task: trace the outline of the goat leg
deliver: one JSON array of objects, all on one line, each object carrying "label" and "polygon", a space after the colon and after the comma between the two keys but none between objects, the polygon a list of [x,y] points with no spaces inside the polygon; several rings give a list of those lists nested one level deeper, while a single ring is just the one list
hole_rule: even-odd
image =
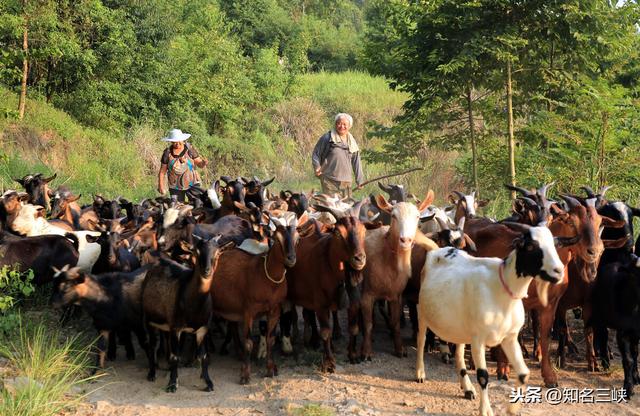
[{"label": "goat leg", "polygon": [[[518,376],[518,389],[523,392],[526,388],[526,384],[529,378],[529,370],[527,367],[523,357],[521,348],[517,340],[517,336],[510,335],[502,341],[501,348],[513,366]],[[520,405],[519,401],[514,403],[510,403],[508,409],[508,413],[512,415],[518,414]]]},{"label": "goat leg", "polygon": [[480,416],[493,416],[493,412],[490,403],[488,391],[489,376],[488,374],[485,355],[485,345],[480,341],[474,341],[471,345],[471,351],[477,370],[476,369],[477,381],[481,388],[480,397]]},{"label": "goat leg", "polygon": [[135,352],[132,341],[131,333],[128,329],[119,332],[118,335],[125,348],[127,360],[135,360]]},{"label": "goat leg", "polygon": [[547,388],[553,388],[558,387],[557,375],[551,365],[549,353],[550,334],[554,319],[555,313],[557,306],[557,300],[554,304],[549,303],[546,308],[543,309],[540,314],[540,340],[542,357],[541,366],[541,373]]},{"label": "goat leg", "polygon": [[369,294],[363,294],[361,303],[361,307],[364,323],[363,327],[364,337],[361,349],[361,354],[362,360],[366,360],[371,361],[372,357],[372,339],[373,317],[374,300]]},{"label": "goat leg", "polygon": [[114,331],[108,339],[108,344],[107,348],[106,359],[109,361],[113,361],[116,359],[117,345],[117,337],[122,335],[121,334],[126,331]]},{"label": "goat leg", "polygon": [[317,316],[320,324],[320,333],[323,343],[324,348],[321,371],[331,373],[335,372],[335,359],[332,352],[331,345],[331,330],[329,321],[330,319],[330,312],[328,309],[324,309],[317,312]]},{"label": "goat leg", "polygon": [[348,350],[348,357],[351,364],[355,364],[359,362],[360,358],[357,352],[357,336],[359,332],[360,302],[352,302],[349,307],[348,312],[349,337]]},{"label": "goat leg", "polygon": [[459,344],[456,346],[455,355],[456,369],[459,375],[461,389],[464,391],[465,399],[470,400],[474,400],[476,395],[475,389],[471,383],[468,375],[464,356],[465,354],[465,344]]},{"label": "goat leg", "polygon": [[558,337],[558,345],[557,352],[558,366],[563,369],[566,368],[566,345],[569,343],[568,326],[566,319],[566,310],[559,308],[556,313],[554,324],[555,331]]},{"label": "goat leg", "polygon": [[147,355],[149,367],[148,371],[147,380],[153,382],[156,378],[156,365],[157,361],[156,356],[156,348],[157,336],[154,328],[147,324],[146,326],[147,332],[149,338],[147,346]]},{"label": "goat leg", "polygon": [[205,327],[199,329],[196,334],[196,340],[197,346],[198,356],[201,362],[201,378],[203,378],[206,384],[205,391],[210,392],[214,391],[214,386],[212,381],[209,375],[209,364],[210,358],[208,351],[208,344],[207,339],[209,336],[206,325]]},{"label": "goat leg", "polygon": [[633,359],[631,356],[631,345],[629,331],[616,331],[616,336],[624,371],[624,382],[623,387],[625,391],[624,395],[627,400],[634,394],[634,385],[632,373],[633,371]]},{"label": "goat leg", "polygon": [[283,311],[281,315],[280,322],[282,354],[289,355],[293,353],[292,340],[291,334],[295,307],[293,307],[289,310]]},{"label": "goat leg", "polygon": [[303,309],[303,316],[305,324],[304,339],[304,343],[306,347],[310,347],[313,349],[318,349],[320,345],[320,339],[316,322],[316,316],[314,311],[307,309]]},{"label": "goat leg", "polygon": [[92,372],[95,374],[98,368],[104,369],[105,365],[105,358],[110,338],[110,331],[106,330],[100,330],[99,337],[97,341],[97,346],[96,365]]},{"label": "goat leg", "polygon": [[395,355],[400,358],[408,356],[406,351],[405,351],[401,335],[400,328],[401,299],[401,298],[389,302],[390,314],[390,323],[393,335]]},{"label": "goat leg", "polygon": [[332,316],[333,323],[332,334],[332,339],[335,340],[340,340],[342,337],[342,330],[340,326],[338,312],[338,310],[331,312]]},{"label": "goat leg", "polygon": [[585,344],[585,352],[589,371],[598,372],[600,371],[597,361],[594,346],[594,329],[590,322],[591,320],[592,310],[590,305],[584,305],[582,312],[582,316],[584,324]]},{"label": "goat leg", "polygon": [[267,370],[266,377],[273,377],[278,375],[278,370],[273,358],[272,354],[274,342],[274,331],[280,317],[280,305],[278,305],[270,310],[268,314],[267,326],[266,333],[266,354]]},{"label": "goat leg", "polygon": [[169,382],[165,390],[168,392],[175,393],[177,390],[178,364],[179,363],[180,345],[179,334],[175,330],[171,330],[168,334],[169,340],[169,355],[170,375]]},{"label": "goat leg", "polygon": [[253,348],[253,342],[250,335],[254,317],[245,312],[243,323],[242,338],[244,343],[244,347],[242,350],[242,359],[243,363],[241,368],[240,379],[240,384],[248,384],[250,380],[251,369],[250,364],[250,358]]}]

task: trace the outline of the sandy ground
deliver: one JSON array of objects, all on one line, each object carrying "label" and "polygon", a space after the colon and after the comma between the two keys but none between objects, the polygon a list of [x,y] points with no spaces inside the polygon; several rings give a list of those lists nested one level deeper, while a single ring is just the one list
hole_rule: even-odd
[{"label": "sandy ground", "polygon": [[[319,352],[305,350],[299,343],[297,356],[284,357],[278,349],[275,356],[279,369],[279,377],[265,379],[265,362],[253,361],[251,383],[243,386],[238,383],[240,363],[233,353],[229,356],[212,355],[211,375],[215,385],[214,393],[203,392],[204,383],[199,378],[198,367],[179,368],[179,391],[174,394],[164,392],[169,373],[161,368],[158,372],[158,379],[153,383],[146,381],[146,360],[140,350],[135,361],[124,361],[124,351],[120,348],[118,357],[100,380],[86,386],[87,402],[75,416],[96,415],[151,415],[155,416],[319,414],[310,411],[321,406],[336,414],[381,415],[469,415],[478,413],[479,399],[465,400],[459,385],[454,366],[442,363],[437,354],[426,354],[427,381],[423,384],[414,382],[416,350],[413,343],[409,341],[410,330],[405,329],[408,358],[398,358],[392,355],[392,341],[382,327],[376,331],[374,345],[376,354],[371,362],[354,365],[347,363],[345,340],[337,343],[338,366],[335,374],[322,374],[317,369],[321,356]],[[544,387],[542,403],[525,404],[522,409],[522,415],[640,415],[640,398],[624,403],[552,404],[544,401]],[[610,373],[587,373],[582,358],[570,359],[567,370],[561,370],[559,376],[560,388],[620,388],[622,384],[622,372],[618,355],[615,356]],[[498,382],[494,376],[496,363],[489,362],[489,370],[492,377],[489,388],[495,415],[506,415],[506,408],[514,381]],[[542,386],[539,364],[528,360],[531,376],[531,386]],[[580,331],[574,333],[578,346],[582,347]],[[475,372],[471,371],[471,379],[478,392],[480,387],[475,382]]]}]

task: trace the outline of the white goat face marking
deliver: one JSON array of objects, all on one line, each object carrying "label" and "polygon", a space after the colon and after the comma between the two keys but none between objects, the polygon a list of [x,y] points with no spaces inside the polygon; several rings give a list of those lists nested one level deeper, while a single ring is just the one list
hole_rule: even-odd
[{"label": "white goat face marking", "polygon": [[[531,227],[530,232],[532,239],[538,242],[540,248],[543,256],[541,269],[547,273],[550,276],[559,280],[563,278],[564,266],[559,257],[555,247],[553,235],[547,227]],[[559,273],[556,271],[558,270],[562,271]]]},{"label": "white goat face marking", "polygon": [[207,190],[207,195],[212,204],[213,209],[219,209],[221,206],[218,196],[214,188],[213,187]]},{"label": "white goat face marking", "polygon": [[589,198],[585,200],[587,206],[590,206],[595,208],[596,200],[596,198]]},{"label": "white goat face marking", "polygon": [[400,240],[400,246],[402,250],[410,250],[418,228],[420,214],[416,206],[410,203],[402,202],[395,205],[392,211],[392,216],[397,224],[399,236],[400,239],[404,239],[404,242]]},{"label": "white goat face marking", "polygon": [[172,208],[168,208],[165,212],[163,220],[163,228],[165,229],[172,225],[178,220],[179,214],[180,213],[178,209]]},{"label": "white goat face marking", "polygon": [[462,238],[462,234],[460,231],[456,230],[454,231],[450,231],[450,236],[452,241],[456,241]]},{"label": "white goat face marking", "polygon": [[474,198],[475,191],[473,194],[464,196],[467,208],[467,214],[471,216],[475,216],[476,215],[475,206],[475,196]]},{"label": "white goat face marking", "polygon": [[626,204],[620,201],[617,201],[612,204],[613,206],[620,214],[621,219],[628,223],[629,219],[627,213],[627,209]]}]

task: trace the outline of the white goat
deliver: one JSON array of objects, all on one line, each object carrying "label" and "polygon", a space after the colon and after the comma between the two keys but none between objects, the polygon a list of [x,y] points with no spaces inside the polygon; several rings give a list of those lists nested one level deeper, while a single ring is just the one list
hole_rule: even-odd
[{"label": "white goat", "polygon": [[78,250],[79,256],[77,265],[83,272],[90,273],[93,266],[99,257],[101,250],[99,243],[91,243],[87,241],[86,235],[99,236],[101,232],[87,231],[69,231],[58,227],[48,222],[43,216],[44,207],[30,204],[24,204],[21,208],[17,216],[11,225],[12,230],[22,235],[31,236],[50,235],[52,234],[64,236],[68,233],[75,235],[79,241]]},{"label": "white goat", "polygon": [[[455,358],[461,386],[467,399],[474,399],[475,392],[467,374],[464,359],[465,344],[471,344],[472,355],[477,371],[477,378],[482,390],[480,405],[480,416],[493,416],[487,389],[489,377],[486,367],[485,348],[500,345],[518,374],[520,386],[527,383],[529,371],[523,359],[517,336],[524,323],[525,315],[522,301],[533,278],[539,279],[538,289],[541,301],[546,302],[546,292],[550,283],[558,284],[562,279],[564,267],[557,254],[552,234],[546,226],[531,227],[521,224],[509,223],[510,227],[523,232],[513,243],[514,249],[506,259],[473,257],[462,251],[451,248],[444,248],[429,252],[422,273],[422,284],[419,297],[418,312],[419,327],[417,351],[416,375],[418,383],[425,380],[424,358],[425,335],[428,327],[442,339],[457,344]],[[516,413],[520,403],[511,403],[508,413]]]}]

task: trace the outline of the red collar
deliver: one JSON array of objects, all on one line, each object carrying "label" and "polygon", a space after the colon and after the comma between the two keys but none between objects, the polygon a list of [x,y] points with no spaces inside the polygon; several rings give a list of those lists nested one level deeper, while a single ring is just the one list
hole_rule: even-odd
[{"label": "red collar", "polygon": [[502,285],[505,290],[510,297],[515,300],[520,300],[520,298],[515,296],[506,283],[503,276],[504,272],[504,264],[502,261],[499,267],[499,278]]}]

